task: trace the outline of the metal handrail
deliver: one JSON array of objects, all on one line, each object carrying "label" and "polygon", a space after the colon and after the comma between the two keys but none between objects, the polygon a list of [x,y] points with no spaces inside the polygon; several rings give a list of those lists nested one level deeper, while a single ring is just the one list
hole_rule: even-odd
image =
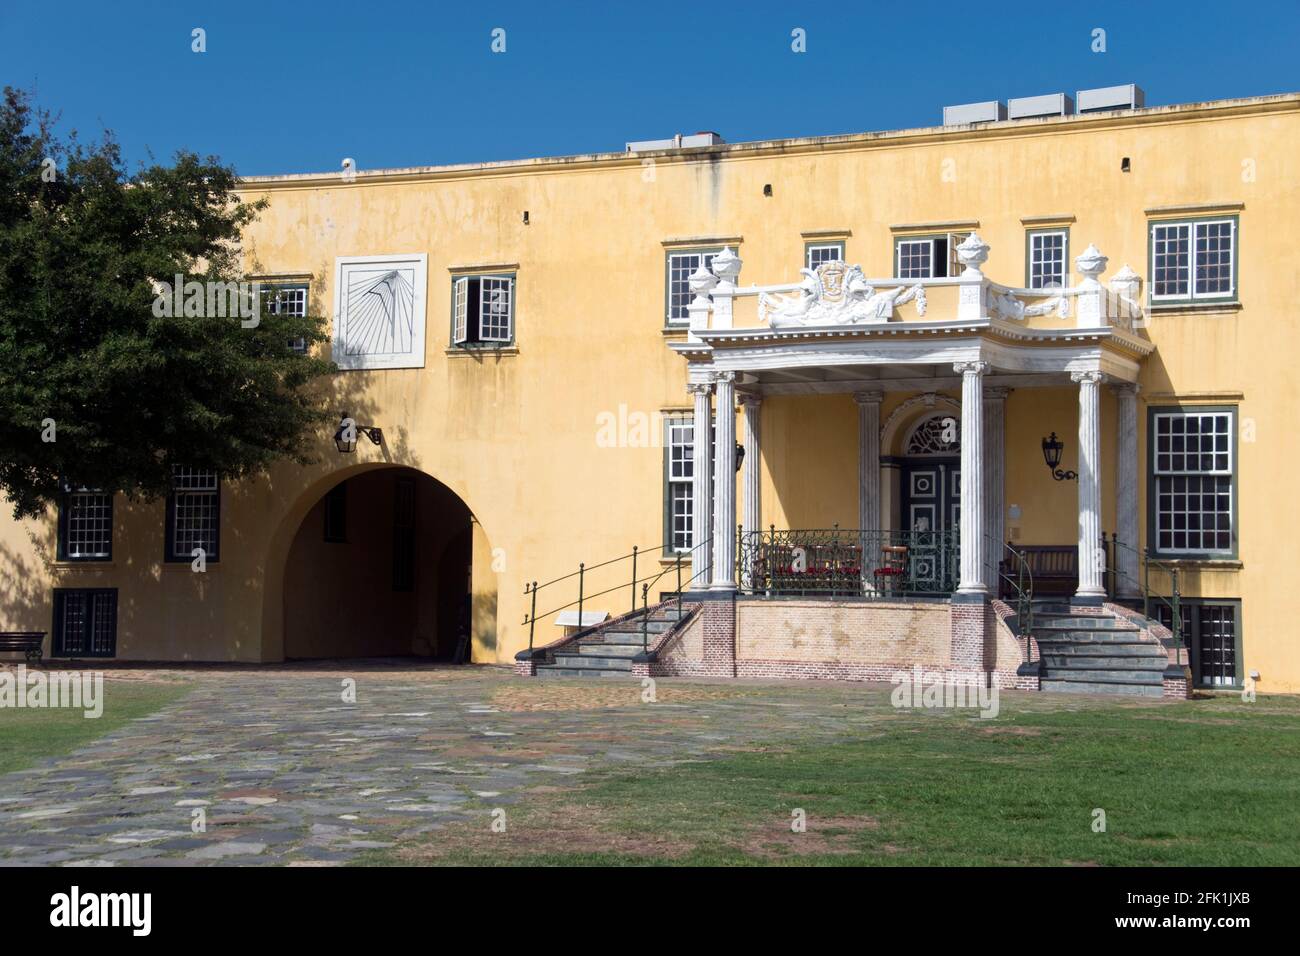
[{"label": "metal handrail", "polygon": [[[530,607],[522,623],[529,628],[529,652],[535,647],[535,624],[539,618],[545,618],[576,605],[578,612],[578,631],[583,630],[583,609],[586,601],[630,587],[631,591],[631,614],[637,611],[637,583],[658,581],[669,569],[665,568],[652,577],[638,578],[637,571],[638,557],[665,551],[667,546],[662,545],[647,550],[635,545],[631,552],[591,565],[580,561],[578,570],[555,578],[540,584],[535,581],[525,584],[525,596],[529,599]],[[629,581],[623,581],[597,592],[589,593],[585,590],[587,573],[631,559],[631,576]],[[578,598],[541,613],[537,612],[537,595],[542,589],[577,578]],[[711,546],[711,538],[693,545],[688,552],[675,552],[678,577],[678,602],[680,611],[681,567],[683,557],[691,556]],[[693,581],[703,572],[696,572],[689,580]],[[643,587],[643,598],[647,591]]]},{"label": "metal handrail", "polygon": [[1020,636],[1025,639],[1025,663],[1032,663],[1033,593],[1033,576],[1032,567],[1025,552],[1016,549],[1009,542],[998,542],[1002,548],[1016,559],[1017,572],[1015,577],[1002,570],[1002,560],[997,563],[997,574],[1016,592],[1017,610],[1017,626]]},{"label": "metal handrail", "polygon": [[[1120,576],[1132,582],[1143,597],[1143,617],[1151,618],[1152,589],[1150,583],[1151,569],[1166,574],[1170,580],[1170,598],[1156,593],[1154,598],[1169,608],[1171,613],[1171,631],[1175,650],[1182,648],[1182,628],[1180,572],[1177,567],[1152,557],[1149,548],[1138,549],[1119,540],[1117,535],[1111,536],[1108,549],[1105,532],[1102,536],[1102,550],[1106,565],[1113,582]],[[1140,580],[1120,570],[1117,561],[1111,559],[1113,548],[1123,548],[1137,556],[1141,575]]]}]

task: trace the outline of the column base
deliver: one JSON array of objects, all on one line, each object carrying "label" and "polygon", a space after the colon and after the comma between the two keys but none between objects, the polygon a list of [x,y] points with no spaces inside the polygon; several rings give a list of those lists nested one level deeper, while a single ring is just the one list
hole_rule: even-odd
[{"label": "column base", "polygon": [[1106,599],[1104,592],[1099,594],[1087,593],[1077,593],[1071,597],[1069,602],[1071,606],[1084,607],[1101,607]]}]

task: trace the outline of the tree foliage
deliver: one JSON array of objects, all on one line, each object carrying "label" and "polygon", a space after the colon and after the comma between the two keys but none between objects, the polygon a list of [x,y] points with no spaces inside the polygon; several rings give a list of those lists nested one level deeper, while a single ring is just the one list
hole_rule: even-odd
[{"label": "tree foliage", "polygon": [[312,381],[333,371],[333,364],[293,351],[291,340],[325,341],[325,320],[319,316],[295,317],[261,309],[255,328],[235,317],[154,314],[160,282],[172,283],[178,273],[189,281],[236,282],[241,279],[240,234],[264,205],[240,200],[236,173],[217,159],[180,151],[172,165],[149,165],[129,175],[111,134],[92,146],[56,134],[50,115],[33,108],[27,95],[6,87],[0,110],[0,493],[12,501],[16,517],[37,515],[68,486],[99,488],[151,499],[169,490],[173,464],[212,468],[231,480],[262,471],[277,458],[309,462],[309,441],[329,415]]}]

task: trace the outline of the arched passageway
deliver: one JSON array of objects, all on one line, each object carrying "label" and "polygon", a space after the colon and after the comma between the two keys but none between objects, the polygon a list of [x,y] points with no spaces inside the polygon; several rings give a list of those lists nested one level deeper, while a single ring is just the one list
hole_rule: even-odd
[{"label": "arched passageway", "polygon": [[468,662],[471,617],[472,517],[468,507],[455,493],[428,475],[410,468],[390,467],[356,473],[333,486],[307,512],[290,547],[284,575],[284,655],[285,659],[393,656],[412,655],[447,661]]}]

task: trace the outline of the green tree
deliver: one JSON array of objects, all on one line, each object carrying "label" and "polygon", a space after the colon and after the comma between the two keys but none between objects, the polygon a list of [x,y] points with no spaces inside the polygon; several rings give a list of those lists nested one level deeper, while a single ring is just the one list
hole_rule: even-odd
[{"label": "green tree", "polygon": [[15,517],[35,516],[58,497],[65,484],[121,491],[132,497],[152,498],[169,491],[173,464],[215,469],[225,478],[236,479],[263,471],[277,458],[308,462],[310,441],[329,416],[314,380],[335,370],[333,364],[293,351],[290,341],[324,342],[326,324],[322,316],[293,317],[260,307],[257,321],[213,315],[156,315],[159,287],[180,273],[187,281],[236,282],[240,279],[240,234],[265,204],[241,202],[233,168],[181,151],[172,165],[151,165],[129,175],[110,133],[92,147],[56,134],[50,114],[33,108],[27,94],[6,87],[0,111],[0,492],[13,503]]}]

